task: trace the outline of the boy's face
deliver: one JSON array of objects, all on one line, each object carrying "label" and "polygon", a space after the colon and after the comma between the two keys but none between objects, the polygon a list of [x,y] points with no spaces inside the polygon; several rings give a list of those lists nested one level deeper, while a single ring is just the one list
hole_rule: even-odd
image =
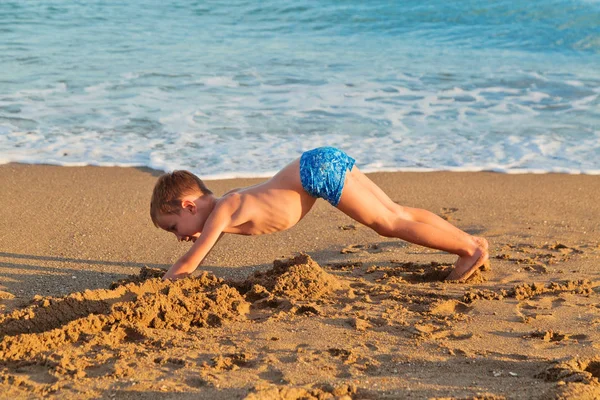
[{"label": "boy's face", "polygon": [[183,208],[178,214],[161,214],[157,219],[159,227],[176,235],[177,239],[180,241],[190,241],[194,242],[200,235],[198,214],[196,209],[187,208]]}]

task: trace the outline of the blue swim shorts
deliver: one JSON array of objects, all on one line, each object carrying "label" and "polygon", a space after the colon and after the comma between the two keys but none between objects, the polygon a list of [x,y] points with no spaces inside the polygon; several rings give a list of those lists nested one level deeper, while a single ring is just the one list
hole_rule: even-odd
[{"label": "blue swim shorts", "polygon": [[321,147],[303,153],[300,159],[300,174],[301,184],[308,194],[314,197],[324,199],[334,206],[338,206],[341,196],[347,170],[351,170],[354,165],[355,160],[342,151],[332,147]]}]

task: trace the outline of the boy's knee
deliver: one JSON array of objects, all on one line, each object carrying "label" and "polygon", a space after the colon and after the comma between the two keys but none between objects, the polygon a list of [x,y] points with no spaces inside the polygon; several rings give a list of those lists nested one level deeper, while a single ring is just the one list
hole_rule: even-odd
[{"label": "boy's knee", "polygon": [[395,218],[381,218],[373,223],[371,227],[376,232],[380,235],[386,237],[391,237],[395,236],[394,232],[396,231],[397,225]]},{"label": "boy's knee", "polygon": [[414,217],[410,212],[398,213],[399,212],[383,217],[374,222],[371,227],[380,235],[386,237],[397,237],[403,231],[410,229],[411,222],[415,221]]},{"label": "boy's knee", "polygon": [[403,220],[410,221],[414,221],[415,217],[413,211],[414,209],[411,208],[398,205],[397,209],[396,210],[396,216],[401,219]]}]

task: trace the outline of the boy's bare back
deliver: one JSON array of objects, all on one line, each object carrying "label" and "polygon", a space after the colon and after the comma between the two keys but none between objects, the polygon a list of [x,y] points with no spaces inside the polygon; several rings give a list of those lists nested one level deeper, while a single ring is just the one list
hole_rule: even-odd
[{"label": "boy's bare back", "polygon": [[214,208],[215,216],[220,215],[219,210],[222,207],[232,212],[231,221],[222,232],[246,235],[257,235],[278,232],[292,227],[306,215],[316,200],[305,192],[300,181],[299,168],[299,159],[296,159],[270,179],[262,183],[230,192],[218,200]]}]

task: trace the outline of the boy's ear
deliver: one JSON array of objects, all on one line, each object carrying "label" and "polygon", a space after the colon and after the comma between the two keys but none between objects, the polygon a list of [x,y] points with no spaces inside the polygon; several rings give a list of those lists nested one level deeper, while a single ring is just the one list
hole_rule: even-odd
[{"label": "boy's ear", "polygon": [[188,199],[184,199],[181,204],[183,209],[190,211],[193,214],[195,214],[197,210],[196,204],[192,201]]}]

